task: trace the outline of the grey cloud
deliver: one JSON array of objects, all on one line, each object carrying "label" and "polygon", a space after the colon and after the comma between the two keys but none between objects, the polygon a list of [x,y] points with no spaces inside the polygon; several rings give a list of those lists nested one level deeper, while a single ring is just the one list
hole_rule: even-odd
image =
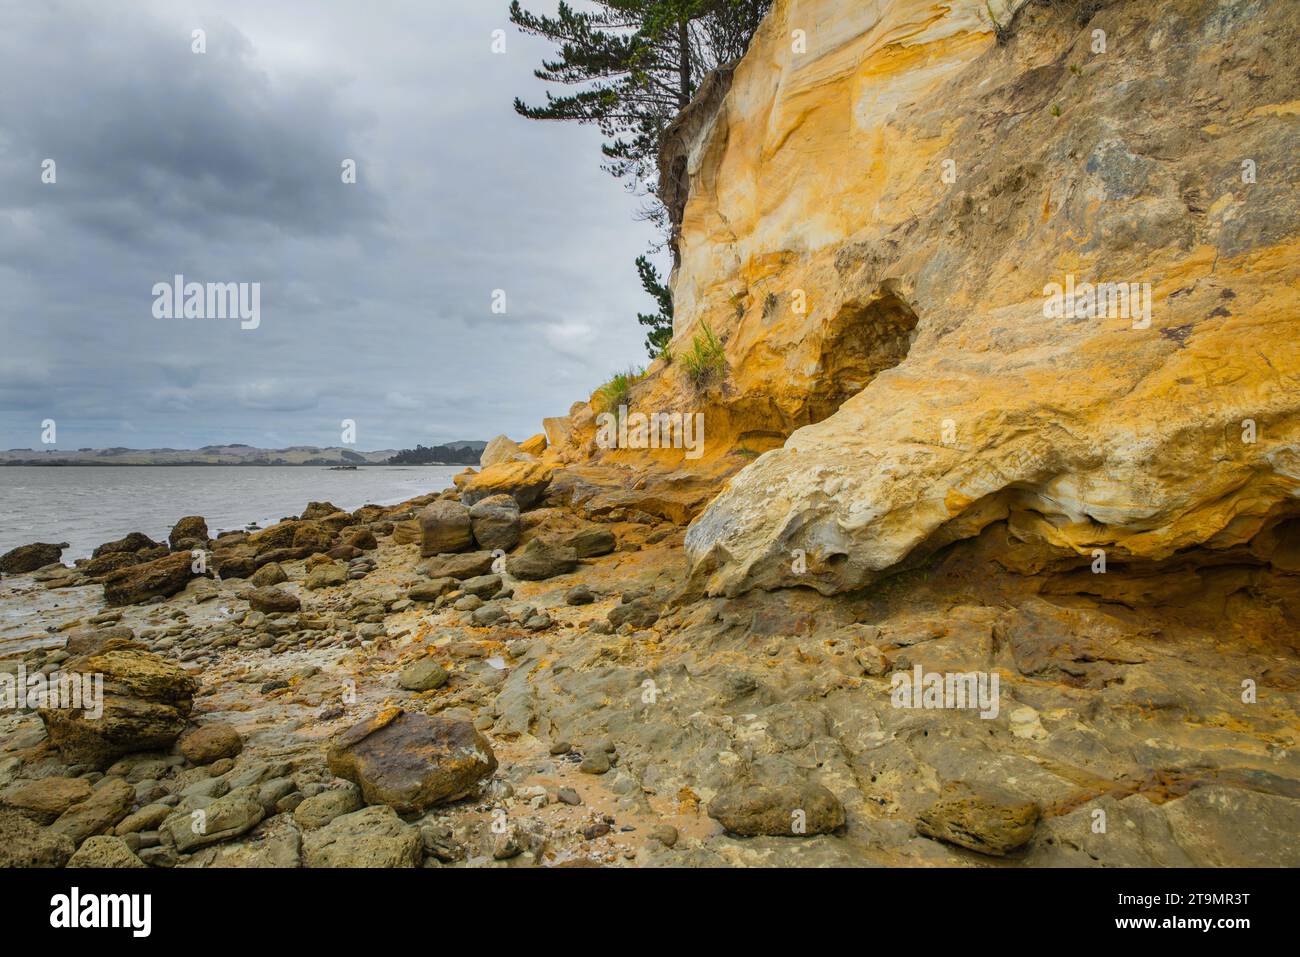
[{"label": "grey cloud", "polygon": [[[561,414],[616,369],[645,360],[635,313],[647,307],[631,262],[652,236],[633,216],[637,202],[599,169],[598,137],[592,130],[526,122],[509,109],[513,95],[539,93],[530,71],[546,50],[511,31],[508,56],[489,53],[490,30],[506,26],[505,1],[469,0],[362,5],[224,0],[218,20],[187,0],[105,4],[86,2],[0,6],[0,334],[7,364],[0,367],[0,446],[31,446],[43,416],[59,420],[60,445],[194,446],[225,442],[336,443],[339,418],[357,419],[363,446],[382,447],[536,432],[541,416]],[[152,285],[179,273],[195,281],[256,281],[262,283],[262,324],[249,332],[232,323],[152,319]],[[339,163],[347,156],[358,160],[358,184],[341,184]],[[206,55],[191,54],[189,34],[196,25],[208,30]],[[58,184],[40,184],[39,162],[57,157]],[[499,287],[510,297],[507,316],[492,315],[490,296]]]},{"label": "grey cloud", "polygon": [[[257,68],[252,43],[234,27],[221,21],[209,25],[207,53],[193,53],[183,22],[174,17],[162,19],[126,4],[77,7],[77,29],[67,29],[33,61],[19,30],[0,28],[0,89],[0,115],[6,117],[11,147],[0,160],[0,176],[16,187],[1,194],[0,208],[27,208],[63,216],[113,242],[157,242],[164,234],[186,229],[205,241],[263,227],[286,232],[332,234],[378,216],[382,200],[361,181],[355,189],[341,189],[341,160],[357,153],[366,116],[344,115],[332,85],[309,77],[273,82]],[[56,161],[57,188],[42,183],[36,173],[46,157]]]}]

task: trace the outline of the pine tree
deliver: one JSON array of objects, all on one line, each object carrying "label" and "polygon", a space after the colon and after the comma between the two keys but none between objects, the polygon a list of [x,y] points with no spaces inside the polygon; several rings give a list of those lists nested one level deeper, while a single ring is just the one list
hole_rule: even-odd
[{"label": "pine tree", "polygon": [[[670,216],[659,198],[658,153],[663,134],[676,115],[688,105],[707,73],[742,56],[773,0],[592,0],[596,10],[578,11],[562,0],[554,17],[533,14],[512,0],[508,16],[520,30],[558,44],[558,55],[544,61],[534,75],[545,81],[579,88],[559,97],[547,91],[545,105],[531,106],[516,97],[513,108],[530,119],[570,121],[596,125],[605,137],[603,169],[628,181],[629,189],[650,198],[641,215],[667,236]],[[646,256],[635,261],[642,286],[658,302],[658,313],[637,315],[640,323],[651,328],[645,342],[652,358],[660,355],[672,336],[672,295]]]},{"label": "pine tree", "polygon": [[[606,170],[629,181],[631,189],[654,197],[657,187],[656,161],[662,133],[678,112],[687,106],[706,73],[743,55],[771,0],[594,0],[597,10],[582,13],[561,0],[555,17],[534,15],[512,0],[509,13],[512,23],[525,32],[557,43],[558,56],[544,61],[534,75],[545,81],[582,88],[559,97],[547,91],[545,105],[531,106],[517,97],[513,107],[524,117],[542,120],[564,120],[597,125],[607,140],[602,146]],[[666,223],[663,208],[654,201],[644,215],[661,227]]]},{"label": "pine tree", "polygon": [[653,314],[638,314],[638,323],[651,328],[646,338],[645,345],[652,359],[661,355],[671,339],[673,327],[673,306],[671,290],[661,282],[657,270],[644,254],[636,259],[636,266],[643,288],[658,303],[659,311]]}]

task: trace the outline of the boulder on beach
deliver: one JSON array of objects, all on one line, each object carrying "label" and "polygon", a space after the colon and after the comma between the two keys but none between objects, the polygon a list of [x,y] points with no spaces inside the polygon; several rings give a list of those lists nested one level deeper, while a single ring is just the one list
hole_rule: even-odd
[{"label": "boulder on beach", "polygon": [[338,534],[342,529],[350,527],[355,523],[350,513],[343,511],[337,511],[313,520],[334,534]]},{"label": "boulder on beach", "polygon": [[484,599],[491,598],[501,591],[502,585],[502,580],[500,576],[495,574],[489,574],[466,579],[460,583],[461,590],[465,593]]},{"label": "boulder on beach", "polygon": [[305,521],[297,524],[292,541],[292,548],[305,550],[307,554],[326,552],[334,545],[335,533],[327,526],[315,521]]},{"label": "boulder on beach", "polygon": [[264,613],[291,612],[301,610],[301,601],[297,596],[274,587],[259,587],[240,592],[238,597],[246,599],[253,610]]},{"label": "boulder on beach", "polygon": [[495,560],[492,551],[478,551],[456,554],[440,554],[428,559],[417,566],[416,570],[432,579],[451,578],[461,580],[489,573]]},{"label": "boulder on beach", "polygon": [[63,867],[75,851],[75,846],[68,837],[40,826],[17,810],[0,808],[0,868],[30,868],[34,867],[51,868]]},{"label": "boulder on beach", "polygon": [[538,433],[518,444],[519,449],[523,454],[533,456],[539,456],[547,450],[548,442],[545,433]]},{"label": "boulder on beach", "polygon": [[610,610],[606,618],[615,629],[629,622],[634,628],[649,628],[658,620],[663,604],[652,596],[645,596],[628,601],[624,601]]},{"label": "boulder on beach", "polygon": [[470,511],[468,507],[457,502],[448,500],[440,500],[429,504],[418,514],[421,531],[421,556],[428,557],[444,553],[459,552],[470,546],[473,540],[472,535]]},{"label": "boulder on beach", "polygon": [[143,868],[147,867],[133,851],[123,838],[110,835],[98,835],[87,838],[67,862],[66,866],[70,868]]},{"label": "boulder on beach", "polygon": [[520,446],[505,435],[498,435],[489,441],[480,455],[480,467],[485,468],[498,463],[511,461],[521,454]]},{"label": "boulder on beach", "polygon": [[107,575],[103,580],[104,598],[108,605],[115,606],[140,603],[150,599],[170,597],[183,589],[195,575],[190,554],[186,552],[170,553],[156,560],[120,569]]},{"label": "boulder on beach", "polygon": [[[94,549],[91,559],[77,561],[78,569],[93,581],[104,582],[116,571],[133,566],[143,565],[165,557],[175,551],[166,544],[155,541],[142,532],[132,532],[120,539],[104,543]],[[206,544],[206,539],[198,545],[199,548]]]},{"label": "boulder on beach", "polygon": [[307,506],[299,517],[304,520],[318,520],[328,516],[340,512],[338,508],[328,501],[317,502],[312,500]]},{"label": "boulder on beach", "polygon": [[398,682],[401,687],[408,690],[419,692],[433,690],[445,684],[449,677],[448,673],[434,658],[426,656],[406,666],[399,674]]},{"label": "boulder on beach", "polygon": [[283,583],[288,580],[288,575],[278,562],[268,562],[258,568],[251,576],[251,583],[258,588],[267,587]]},{"label": "boulder on beach", "polygon": [[50,830],[68,837],[76,847],[93,835],[107,832],[127,816],[135,800],[135,788],[122,778],[107,777],[96,786],[85,800],[69,807],[50,826]]},{"label": "boulder on beach", "polygon": [[361,528],[343,534],[344,544],[361,551],[367,551],[377,549],[379,544],[374,532],[368,528]]},{"label": "boulder on beach", "polygon": [[207,723],[185,733],[179,738],[179,749],[186,759],[197,765],[206,765],[221,759],[235,757],[243,750],[243,740],[237,729],[229,723],[217,721]]},{"label": "boulder on beach", "polygon": [[339,816],[357,811],[362,807],[359,788],[350,782],[343,786],[332,788],[309,797],[302,801],[293,812],[293,816],[299,827],[307,830],[323,827]]},{"label": "boulder on beach", "polygon": [[314,553],[310,547],[286,547],[270,549],[258,553],[253,561],[254,567],[259,568],[268,563],[284,563],[306,559]]},{"label": "boulder on beach", "polygon": [[177,521],[171,530],[168,539],[168,543],[172,551],[180,551],[198,548],[206,548],[209,540],[209,533],[206,521],[202,516],[186,516]]},{"label": "boulder on beach", "polygon": [[72,656],[95,654],[113,647],[121,647],[134,642],[135,636],[134,632],[130,627],[122,625],[113,625],[104,627],[78,627],[68,631],[65,649]]},{"label": "boulder on beach", "polygon": [[75,568],[71,568],[60,563],[44,566],[31,573],[33,581],[44,584],[48,588],[59,588],[85,584],[84,576]]},{"label": "boulder on beach", "polygon": [[75,563],[78,571],[93,582],[102,584],[112,573],[123,569],[152,562],[171,554],[165,547],[160,546],[152,549],[144,549],[134,552],[109,552],[89,559],[79,560]]},{"label": "boulder on beach", "polygon": [[308,832],[303,839],[303,855],[305,866],[313,868],[415,868],[421,860],[421,838],[419,829],[402,821],[391,807],[373,806],[335,817],[322,827]]},{"label": "boulder on beach", "polygon": [[332,560],[317,564],[311,568],[303,585],[309,590],[318,590],[323,588],[334,587],[345,584],[348,579],[347,567]]},{"label": "boulder on beach", "polygon": [[246,542],[253,550],[255,554],[260,555],[274,550],[291,548],[294,544],[295,536],[302,523],[297,520],[287,520],[250,534]]},{"label": "boulder on beach", "polygon": [[474,539],[481,548],[489,550],[500,549],[508,552],[518,544],[521,534],[520,505],[508,494],[492,495],[474,504],[469,511]]},{"label": "boulder on beach", "polygon": [[[574,428],[573,416],[546,417],[542,419],[543,434],[549,447],[558,447],[562,449],[571,445]],[[586,408],[585,403],[576,403],[575,408]]]},{"label": "boulder on beach", "polygon": [[[37,709],[50,739],[66,763],[102,767],[126,753],[170,748],[185,728],[199,684],[195,677],[173,662],[147,650],[120,648],[68,660],[61,667],[66,678],[77,680],[83,692],[81,701],[62,699],[58,706]],[[102,714],[93,707],[94,689],[97,679],[102,680]],[[92,690],[90,695],[83,694],[88,685]]]},{"label": "boulder on beach", "polygon": [[407,598],[413,601],[434,602],[448,592],[456,588],[458,583],[455,579],[448,577],[443,577],[413,586],[407,593]]},{"label": "boulder on beach", "polygon": [[522,510],[537,504],[550,484],[555,467],[538,462],[528,461],[506,461],[489,466],[468,479],[461,488],[461,501],[468,506],[472,506],[482,500],[497,494],[510,494]]},{"label": "boulder on beach", "polygon": [[612,531],[607,527],[596,524],[591,524],[572,533],[561,540],[561,544],[573,548],[579,558],[595,557],[611,553],[616,549],[616,540]]},{"label": "boulder on beach", "polygon": [[468,722],[392,708],[366,719],[335,738],[327,752],[328,767],[334,774],[360,785],[367,804],[386,804],[402,814],[419,813],[435,805],[459,799],[471,793],[477,783],[495,770],[498,764],[489,742]]},{"label": "boulder on beach", "polygon": [[509,557],[506,561],[506,570],[513,577],[526,580],[541,580],[572,572],[577,565],[578,557],[576,551],[571,547],[547,543],[539,539],[531,539],[525,547],[516,555]]},{"label": "boulder on beach", "polygon": [[165,548],[163,544],[153,540],[143,533],[139,532],[132,532],[120,539],[104,543],[93,550],[91,558],[97,558],[103,555],[117,553],[133,553],[143,551],[154,551]]},{"label": "boulder on beach", "polygon": [[844,826],[845,814],[841,801],[824,786],[811,783],[794,785],[775,785],[745,784],[729,787],[718,793],[708,806],[707,813],[732,833],[742,836],[805,836],[828,833]]},{"label": "boulder on beach", "polygon": [[394,544],[415,544],[421,541],[421,530],[419,521],[415,519],[394,522],[391,538]]},{"label": "boulder on beach", "polygon": [[60,563],[62,551],[69,547],[68,543],[48,543],[36,542],[14,548],[0,557],[0,574],[26,574],[48,565]]},{"label": "boulder on beach", "polygon": [[237,789],[213,801],[203,808],[202,827],[198,827],[190,811],[179,811],[167,818],[159,828],[170,835],[177,850],[183,853],[239,836],[256,826],[265,817],[266,811],[257,796],[257,788],[250,786]]},{"label": "boulder on beach", "polygon": [[42,825],[50,824],[71,807],[88,799],[92,791],[91,784],[83,778],[53,776],[32,780],[20,780],[0,791],[0,806],[16,810]]},{"label": "boulder on beach", "polygon": [[235,545],[231,548],[214,551],[212,559],[212,565],[218,576],[224,580],[233,579],[242,579],[251,577],[259,568],[252,548],[240,545]]},{"label": "boulder on beach", "polygon": [[922,835],[992,856],[1003,856],[1030,842],[1041,815],[1041,809],[1036,802],[1003,790],[951,781],[946,785],[938,798],[917,817],[916,830]]}]

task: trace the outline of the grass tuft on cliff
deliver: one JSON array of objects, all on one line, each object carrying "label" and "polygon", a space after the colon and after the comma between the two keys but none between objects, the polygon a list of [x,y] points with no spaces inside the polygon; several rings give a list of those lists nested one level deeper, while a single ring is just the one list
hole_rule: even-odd
[{"label": "grass tuft on cliff", "polygon": [[726,368],[724,349],[721,343],[707,322],[701,322],[701,330],[693,338],[691,348],[681,355],[680,360],[689,380],[697,391],[703,390],[724,375]]},{"label": "grass tuft on cliff", "polygon": [[614,413],[619,406],[628,404],[631,386],[646,374],[644,368],[630,367],[625,371],[617,373],[608,381],[597,389],[597,398],[600,411]]}]

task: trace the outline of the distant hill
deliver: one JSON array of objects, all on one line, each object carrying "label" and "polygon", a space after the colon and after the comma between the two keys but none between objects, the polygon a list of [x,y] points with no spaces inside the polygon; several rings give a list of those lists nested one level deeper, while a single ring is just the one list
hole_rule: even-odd
[{"label": "distant hill", "polygon": [[321,466],[386,464],[398,451],[393,449],[361,452],[340,447],[295,446],[279,449],[263,449],[241,444],[203,446],[199,449],[189,450],[164,448],[143,450],[125,448],[49,450],[11,449],[0,453],[0,465],[292,465]]}]

